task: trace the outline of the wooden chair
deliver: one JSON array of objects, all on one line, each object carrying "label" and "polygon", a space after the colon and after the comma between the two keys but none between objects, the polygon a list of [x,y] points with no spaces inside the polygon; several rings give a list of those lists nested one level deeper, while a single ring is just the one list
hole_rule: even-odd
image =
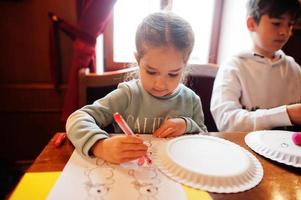
[{"label": "wooden chair", "polygon": [[218,69],[218,65],[214,64],[206,64],[200,65],[194,64],[196,65],[189,65],[190,69],[188,76],[187,75],[186,85],[194,91],[200,96],[202,103],[203,112],[204,112],[205,123],[207,127],[209,132],[214,132],[218,131],[214,120],[211,114],[210,109],[210,104],[213,86],[214,82]]},{"label": "wooden chair", "polygon": [[128,68],[109,72],[105,72],[101,74],[91,73],[89,73],[89,69],[84,69],[80,70],[79,75],[79,106],[81,107],[85,105],[93,103],[96,100],[103,97],[110,92],[115,89],[116,89],[119,83],[125,80],[126,76],[130,73],[134,72],[139,68],[135,67],[130,67],[132,68]]}]

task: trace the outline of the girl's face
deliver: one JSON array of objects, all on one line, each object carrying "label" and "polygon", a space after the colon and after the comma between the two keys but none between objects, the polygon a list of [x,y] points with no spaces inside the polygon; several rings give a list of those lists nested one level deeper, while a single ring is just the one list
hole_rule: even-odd
[{"label": "girl's face", "polygon": [[170,95],[175,91],[181,81],[182,76],[184,68],[186,64],[184,60],[183,52],[182,52],[171,47],[147,47],[146,52],[143,57],[139,59],[139,55],[136,55],[137,60],[140,68],[140,77],[143,88],[149,93],[154,96],[159,97]]},{"label": "girl's face", "polygon": [[291,20],[290,15],[285,14],[277,18],[271,18],[267,15],[263,15],[260,20],[258,25],[252,18],[248,19],[248,27],[252,34],[254,45],[253,47],[256,52],[264,56],[269,58],[273,58],[275,50],[276,52],[283,47],[290,37],[292,33],[293,22]]}]

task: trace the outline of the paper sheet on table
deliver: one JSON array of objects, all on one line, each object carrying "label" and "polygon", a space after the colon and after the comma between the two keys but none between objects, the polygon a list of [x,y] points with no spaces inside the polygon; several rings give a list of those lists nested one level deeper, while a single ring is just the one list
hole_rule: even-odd
[{"label": "paper sheet on table", "polygon": [[[147,200],[170,199],[184,200],[187,199],[197,199],[210,200],[211,198],[207,192],[193,189],[188,187],[184,187],[180,184],[175,182],[164,175],[154,166],[137,166],[136,161],[134,161],[121,165],[113,165],[98,159],[92,159],[82,158],[75,150],[58,180],[49,194],[47,200],[74,199],[105,199],[109,200],[132,199]],[[150,135],[143,135],[144,140],[149,146],[150,151],[157,146],[159,142],[166,142],[166,140],[152,138]]]}]

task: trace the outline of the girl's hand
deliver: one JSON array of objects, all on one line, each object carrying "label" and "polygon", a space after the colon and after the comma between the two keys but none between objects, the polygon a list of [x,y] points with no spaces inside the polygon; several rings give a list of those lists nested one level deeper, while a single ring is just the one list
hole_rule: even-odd
[{"label": "girl's hand", "polygon": [[123,135],[114,136],[106,139],[100,140],[94,144],[92,148],[91,149],[92,152],[95,156],[100,158],[111,163],[118,164],[139,158],[140,157],[146,155],[147,151],[147,146],[144,144],[142,139],[138,137]]},{"label": "girl's hand", "polygon": [[173,137],[181,135],[185,133],[186,127],[186,121],[182,118],[172,118],[174,119],[169,119],[164,122],[153,134],[155,137],[159,137],[163,138],[168,137]]}]

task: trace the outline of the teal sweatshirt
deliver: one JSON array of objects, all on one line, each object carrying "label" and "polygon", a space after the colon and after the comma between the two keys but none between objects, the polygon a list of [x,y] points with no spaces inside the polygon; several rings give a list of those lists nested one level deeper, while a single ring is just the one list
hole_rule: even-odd
[{"label": "teal sweatshirt", "polygon": [[149,134],[153,133],[166,120],[170,118],[181,118],[185,119],[187,126],[185,133],[206,133],[207,129],[204,123],[204,116],[199,96],[195,94],[192,90],[182,84],[180,84],[176,91],[172,94],[170,96],[158,97],[153,96],[143,89],[140,81],[136,79],[126,82],[120,83],[117,89],[113,91],[104,97],[96,101],[91,105],[87,105],[71,114],[67,120],[66,127],[67,135],[75,147],[82,155],[89,156],[89,149],[99,140],[109,137],[109,135],[103,128],[113,123],[115,129],[115,133],[121,133],[122,131],[114,121],[112,113],[119,112],[127,122],[134,133]]}]

